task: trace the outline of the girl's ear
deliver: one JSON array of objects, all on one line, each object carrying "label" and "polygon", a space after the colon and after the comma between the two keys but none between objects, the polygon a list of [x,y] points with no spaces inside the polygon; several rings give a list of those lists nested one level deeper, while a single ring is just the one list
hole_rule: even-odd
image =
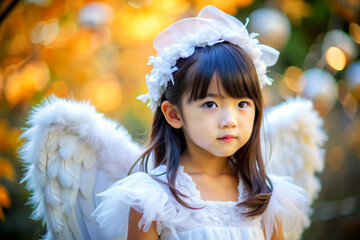
[{"label": "girl's ear", "polygon": [[161,103],[161,110],[168,124],[174,128],[178,129],[182,127],[183,125],[181,119],[180,111],[179,111],[177,107],[172,104],[167,100]]}]

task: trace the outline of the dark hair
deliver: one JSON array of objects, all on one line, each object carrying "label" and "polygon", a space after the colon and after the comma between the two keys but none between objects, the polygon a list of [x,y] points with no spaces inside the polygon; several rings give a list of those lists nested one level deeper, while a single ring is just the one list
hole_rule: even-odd
[{"label": "dark hair", "polygon": [[[271,184],[265,173],[265,169],[260,146],[260,131],[263,114],[263,99],[256,70],[252,61],[245,51],[239,47],[227,42],[223,42],[212,46],[197,47],[192,55],[187,58],[180,58],[176,65],[178,70],[173,73],[174,81],[174,85],[169,84],[162,97],[162,102],[166,100],[175,105],[181,110],[181,99],[186,93],[190,93],[188,101],[205,98],[212,77],[216,74],[220,80],[225,90],[231,97],[238,98],[248,98],[252,99],[255,105],[255,118],[252,133],[248,142],[235,153],[229,160],[232,161],[238,173],[242,178],[248,194],[246,199],[238,204],[248,208],[247,216],[255,216],[264,212],[270,200],[272,189],[267,186],[267,181]],[[161,111],[159,106],[155,113],[150,140],[149,148],[144,152],[140,158],[145,165],[152,153],[154,156],[156,166],[163,164],[167,165],[167,184],[171,192],[178,202],[187,207],[192,208],[178,196],[187,197],[175,188],[175,182],[181,154],[186,148],[185,138],[182,130],[171,127],[167,122]],[[246,158],[248,161],[241,161]]]}]

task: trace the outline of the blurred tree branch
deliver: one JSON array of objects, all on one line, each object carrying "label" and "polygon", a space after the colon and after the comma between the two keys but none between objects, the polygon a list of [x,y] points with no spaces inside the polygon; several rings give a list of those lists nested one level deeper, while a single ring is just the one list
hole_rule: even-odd
[{"label": "blurred tree branch", "polygon": [[0,14],[0,27],[2,23],[12,10],[13,10],[20,0],[13,0],[5,7],[4,7],[6,3],[4,0],[2,3],[1,10],[3,10]]}]

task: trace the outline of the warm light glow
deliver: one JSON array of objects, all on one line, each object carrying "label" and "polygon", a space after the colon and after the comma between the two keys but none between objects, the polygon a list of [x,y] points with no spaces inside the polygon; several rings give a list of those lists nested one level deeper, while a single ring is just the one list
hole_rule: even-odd
[{"label": "warm light glow", "polygon": [[353,118],[357,112],[358,106],[358,104],[355,98],[349,93],[344,97],[344,100],[342,102],[345,114],[350,118]]},{"label": "warm light glow", "polygon": [[59,33],[59,26],[58,21],[57,19],[53,19],[47,22],[41,21],[36,24],[33,28],[31,32],[31,41],[36,44],[40,44],[47,45],[51,43],[55,40]]},{"label": "warm light glow", "polygon": [[109,74],[104,76],[98,80],[90,83],[85,89],[85,93],[90,95],[89,97],[85,96],[88,99],[90,99],[91,103],[95,105],[99,112],[107,112],[115,110],[120,104],[122,99],[121,87],[119,81],[114,75]]},{"label": "warm light glow", "polygon": [[296,93],[301,93],[304,89],[306,84],[305,79],[301,78],[300,78],[303,73],[302,69],[299,68],[294,66],[289,66],[291,67],[288,67],[284,74],[284,75],[283,79],[287,87],[291,90]]},{"label": "warm light glow", "polygon": [[326,159],[327,164],[333,172],[334,171],[339,171],[343,166],[345,158],[345,152],[342,146],[335,146],[330,149]]},{"label": "warm light glow", "polygon": [[[125,4],[120,8],[115,10],[114,17],[115,17],[111,27],[112,29],[111,33],[122,46],[135,46],[139,45],[139,42],[153,41],[156,36],[163,30],[181,17],[186,17],[186,12],[191,8],[191,3],[187,0],[159,0],[151,2],[151,4],[147,5],[147,1],[143,0],[141,1],[130,1],[129,4]],[[146,5],[138,9],[138,6]],[[134,5],[135,3],[135,7],[131,7]]]},{"label": "warm light glow", "polygon": [[8,192],[6,188],[1,185],[0,186],[0,220],[3,221],[4,221],[5,218],[4,213],[2,209],[3,207],[8,208],[11,206],[11,200]]},{"label": "warm light glow", "polygon": [[346,64],[346,57],[343,51],[340,49],[336,47],[331,47],[327,50],[326,55],[326,60],[329,65],[330,66],[334,69],[339,71],[343,70]]},{"label": "warm light glow", "polygon": [[0,70],[0,98],[1,100],[3,89],[3,84],[4,86],[3,81],[3,73],[1,67]]},{"label": "warm light glow", "polygon": [[77,57],[82,58],[87,58],[91,56],[93,54],[94,50],[93,46],[92,45],[92,35],[90,31],[86,29],[82,29],[74,36],[71,47],[70,51]]},{"label": "warm light glow", "polygon": [[146,6],[152,3],[153,0],[128,0],[127,3],[132,7],[137,8],[141,8]]},{"label": "warm light glow", "polygon": [[360,44],[360,25],[354,22],[352,23],[350,23],[349,30],[350,35],[355,42],[359,44]]},{"label": "warm light glow", "polygon": [[[42,61],[35,61],[29,63],[22,68],[14,70],[8,75],[4,91],[5,96],[8,101],[13,105],[26,101],[32,97],[37,91],[42,91],[46,86],[50,78],[50,73],[48,67],[46,63]],[[13,66],[9,67],[13,69]]]},{"label": "warm light glow", "polygon": [[253,0],[226,0],[228,1],[220,0],[196,0],[195,3],[195,5],[198,11],[202,9],[204,7],[208,5],[212,5],[225,12],[229,14],[234,15],[237,13],[239,7],[244,7],[248,6],[252,4]]},{"label": "warm light glow", "polygon": [[14,181],[15,179],[15,170],[13,166],[8,159],[0,159],[0,178],[4,177],[5,178],[10,181]]},{"label": "warm light glow", "polygon": [[290,90],[286,83],[285,83],[284,79],[280,81],[278,85],[278,90],[279,94],[283,99],[287,99],[290,96],[295,96],[294,92]]},{"label": "warm light glow", "polygon": [[15,36],[11,42],[9,49],[9,54],[11,55],[15,55],[26,54],[27,50],[28,52],[30,48],[30,45],[28,41],[28,36],[27,36],[24,34],[19,34]]},{"label": "warm light glow", "polygon": [[313,15],[313,9],[310,3],[300,0],[288,0],[284,1],[281,1],[282,7],[281,7],[284,14],[285,14],[289,17],[292,22],[296,24],[300,24],[303,18],[309,17]]},{"label": "warm light glow", "polygon": [[162,22],[163,23],[164,21],[163,16],[157,14],[151,13],[146,14],[144,13],[133,17],[132,21],[130,22],[131,26],[130,28],[129,26],[129,32],[130,34],[135,40],[144,41],[153,39],[163,28]]},{"label": "warm light glow", "polygon": [[169,16],[177,16],[182,14],[188,10],[191,6],[190,1],[186,0],[156,0],[150,5],[149,6],[149,10],[153,12],[164,13]]},{"label": "warm light glow", "polygon": [[67,85],[66,82],[62,81],[54,81],[56,82],[52,82],[49,87],[46,91],[45,95],[54,95],[58,97],[67,97],[69,93],[69,90]]}]

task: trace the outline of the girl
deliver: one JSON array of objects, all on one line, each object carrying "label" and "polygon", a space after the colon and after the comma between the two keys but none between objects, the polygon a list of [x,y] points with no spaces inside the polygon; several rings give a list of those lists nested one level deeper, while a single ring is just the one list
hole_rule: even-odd
[{"label": "girl", "polygon": [[148,173],[142,172],[135,173],[116,183],[108,190],[101,194],[102,201],[93,214],[108,237],[113,238],[127,235],[128,239],[201,239],[283,239],[285,234],[290,234],[302,220],[301,213],[306,210],[307,197],[305,191],[290,183],[288,179],[273,177],[267,177],[260,147],[260,133],[264,104],[260,87],[270,82],[266,75],[266,67],[276,63],[278,53],[274,49],[258,44],[253,34],[249,35],[244,26],[236,19],[209,5],[202,10],[196,18],[184,19],[170,26],[155,39],[154,46],[159,52],[157,57],[150,60],[154,67],[147,79],[148,93],[139,97],[142,101],[150,100],[149,105],[155,112],[149,147],[140,158],[146,166],[150,158],[154,160],[155,168]]}]

